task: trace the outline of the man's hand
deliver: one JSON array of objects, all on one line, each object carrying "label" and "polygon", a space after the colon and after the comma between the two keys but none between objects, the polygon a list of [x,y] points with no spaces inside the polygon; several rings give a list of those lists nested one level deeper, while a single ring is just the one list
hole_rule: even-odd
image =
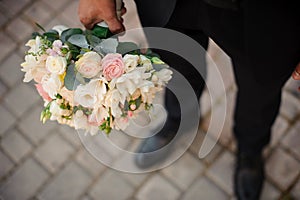
[{"label": "man's hand", "polygon": [[[108,24],[109,28],[112,33],[119,33],[124,31],[125,29],[122,23],[122,22],[123,21],[118,19],[116,11],[115,0],[80,0],[79,3],[78,12],[79,18],[81,22],[87,29],[91,29],[98,23],[102,21],[104,21]],[[126,10],[123,6],[121,12],[122,15],[126,13]]]}]

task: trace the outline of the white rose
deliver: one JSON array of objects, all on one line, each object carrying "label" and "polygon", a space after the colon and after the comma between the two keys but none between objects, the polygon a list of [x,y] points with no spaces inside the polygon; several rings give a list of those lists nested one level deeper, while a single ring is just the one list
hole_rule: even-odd
[{"label": "white rose", "polygon": [[46,62],[46,67],[48,71],[54,74],[59,74],[59,75],[64,73],[66,69],[67,63],[66,58],[61,56],[48,56]]},{"label": "white rose", "polygon": [[104,79],[93,79],[95,80],[91,80],[88,84],[84,85],[80,85],[76,88],[74,96],[75,103],[77,103],[85,107],[92,108],[94,107],[96,103],[101,103],[101,100],[102,102],[107,91],[105,83],[106,83]]},{"label": "white rose", "polygon": [[127,54],[123,57],[123,61],[125,65],[125,72],[129,72],[135,69],[138,64],[139,58],[139,56],[137,55],[133,55]]},{"label": "white rose", "polygon": [[43,76],[41,83],[43,88],[45,92],[47,92],[49,96],[53,99],[55,99],[55,96],[59,91],[62,87],[63,84],[58,76],[54,74],[50,75],[47,75]]},{"label": "white rose", "polygon": [[84,77],[87,78],[92,78],[96,76],[102,69],[101,62],[101,56],[95,52],[87,52],[75,63],[77,71]]},{"label": "white rose", "polygon": [[144,55],[140,55],[139,58],[139,60],[140,64],[144,65],[142,66],[146,68],[146,71],[149,71],[153,69],[153,67],[150,59],[149,59],[145,56]]}]

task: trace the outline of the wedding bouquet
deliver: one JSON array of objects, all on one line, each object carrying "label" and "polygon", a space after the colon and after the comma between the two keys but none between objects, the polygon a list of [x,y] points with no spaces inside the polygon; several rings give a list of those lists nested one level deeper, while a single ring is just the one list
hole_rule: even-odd
[{"label": "wedding bouquet", "polygon": [[136,44],[129,42],[120,42],[115,38],[110,38],[111,34],[107,28],[97,26],[92,30],[82,30],[78,28],[67,28],[63,26],[56,26],[51,30],[47,32],[39,26],[45,33],[34,33],[33,38],[28,41],[26,45],[30,48],[25,56],[25,62],[21,64],[23,73],[25,72],[24,82],[36,81],[35,85],[38,92],[45,102],[43,110],[41,114],[41,120],[44,124],[47,120],[56,120],[60,123],[75,127],[75,129],[82,129],[95,135],[100,129],[108,134],[112,129],[123,130],[128,126],[130,118],[137,116],[140,111],[149,110],[157,92],[163,89],[163,88],[171,78],[172,72],[168,67],[157,55],[149,51],[143,55]]}]

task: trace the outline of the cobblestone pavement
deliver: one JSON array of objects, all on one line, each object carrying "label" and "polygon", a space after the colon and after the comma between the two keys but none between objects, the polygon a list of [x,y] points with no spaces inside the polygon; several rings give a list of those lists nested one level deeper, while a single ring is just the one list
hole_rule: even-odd
[{"label": "cobblestone pavement", "polygon": [[[57,24],[64,24],[70,26],[81,26],[77,17],[77,0],[0,0],[0,163],[0,197],[8,200],[19,199],[40,199],[44,200],[75,199],[87,200],[92,199],[118,199],[144,200],[161,199],[183,199],[187,200],[202,199],[234,199],[232,188],[232,174],[234,162],[234,151],[235,147],[231,131],[234,102],[236,88],[232,72],[230,60],[213,42],[209,50],[210,55],[219,67],[225,82],[227,98],[228,113],[225,126],[220,139],[214,149],[206,158],[201,160],[197,156],[204,132],[208,127],[210,116],[210,104],[208,91],[204,92],[202,100],[202,107],[203,117],[198,136],[186,153],[172,165],[159,171],[137,175],[119,172],[108,168],[94,159],[82,146],[75,131],[64,126],[60,126],[52,122],[42,125],[39,119],[42,103],[32,84],[22,84],[23,73],[19,69],[25,49],[24,44],[34,29],[33,22],[37,21],[47,29]],[[299,94],[296,90],[298,82],[290,80],[284,89],[281,110],[274,126],[272,142],[265,152],[267,163],[267,179],[263,192],[262,199],[270,200],[282,198],[291,199],[300,199],[300,147],[300,103]],[[131,8],[133,3],[126,0],[127,5],[131,7],[125,19],[128,28],[133,27],[137,24],[137,20]],[[214,83],[212,73],[208,78],[208,84],[213,85],[215,93],[220,97],[224,95]],[[217,108],[226,105],[221,100],[212,103]],[[216,137],[209,138],[213,141]]]}]

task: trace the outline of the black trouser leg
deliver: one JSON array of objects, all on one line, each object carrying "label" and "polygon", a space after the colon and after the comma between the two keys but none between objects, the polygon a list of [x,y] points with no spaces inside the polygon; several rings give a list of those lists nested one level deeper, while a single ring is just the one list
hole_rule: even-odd
[{"label": "black trouser leg", "polygon": [[[188,80],[192,87],[198,100],[200,97],[205,85],[206,67],[206,60],[204,51],[199,53],[199,58],[201,61],[201,74],[186,60],[180,56],[168,51],[159,50],[157,51],[163,60],[172,68],[176,70],[181,74]],[[168,113],[168,119],[167,117],[166,125],[174,129],[178,128],[180,123],[181,113],[180,105],[178,100],[172,91],[167,88],[165,94],[165,106]],[[204,35],[201,31],[187,30],[182,30],[175,29],[189,36],[195,40],[205,49],[207,49],[208,43],[208,37]],[[174,73],[173,78],[169,84],[172,84],[172,82],[177,80],[176,76]],[[187,112],[194,112],[193,108]],[[173,27],[167,27],[173,29]],[[196,51],[191,53],[197,53]],[[184,98],[190,98],[189,96]],[[178,83],[173,83],[178,85]]]},{"label": "black trouser leg", "polygon": [[[238,88],[234,120],[234,133],[238,143],[238,149],[239,151],[249,155],[255,155],[261,153],[264,147],[269,143],[271,135],[271,127],[275,120],[279,110],[281,99],[281,90],[284,84],[289,77],[289,73],[271,81],[267,80],[258,82],[256,79],[252,69],[241,57],[231,59],[233,62],[236,81]],[[265,73],[263,69],[261,73]]]}]

